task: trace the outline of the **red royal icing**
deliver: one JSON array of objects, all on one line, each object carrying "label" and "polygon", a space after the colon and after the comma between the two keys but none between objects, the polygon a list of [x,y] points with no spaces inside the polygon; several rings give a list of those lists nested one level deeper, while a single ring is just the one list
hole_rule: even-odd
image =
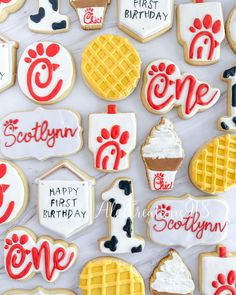
[{"label": "red royal icing", "polygon": [[88,25],[92,25],[101,24],[103,23],[103,17],[96,17],[94,14],[94,8],[87,8],[85,11],[85,13],[83,17],[84,24]]},{"label": "red royal icing", "polygon": [[213,281],[212,283],[212,287],[217,290],[213,293],[214,295],[227,294],[236,295],[236,286],[235,288],[236,280],[236,273],[234,270],[230,270],[227,276],[227,278],[224,274],[220,273],[217,277],[217,280]]}]

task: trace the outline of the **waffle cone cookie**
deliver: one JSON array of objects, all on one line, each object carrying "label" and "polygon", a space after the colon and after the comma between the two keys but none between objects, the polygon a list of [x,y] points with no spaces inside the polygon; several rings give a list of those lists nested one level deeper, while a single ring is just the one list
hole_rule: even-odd
[{"label": "waffle cone cookie", "polygon": [[139,272],[130,264],[125,262],[121,260],[110,257],[103,257],[92,260],[85,265],[81,273],[80,278],[80,287],[82,291],[83,295],[123,295],[127,294],[132,295],[145,295],[145,288],[143,279]]},{"label": "waffle cone cookie", "polygon": [[125,38],[108,34],[110,35],[102,35],[93,40],[84,50],[82,56],[82,73],[86,82],[96,95],[105,100],[109,100],[114,101],[123,99],[130,95],[136,87],[140,77],[141,65],[141,60],[138,53],[131,43]]},{"label": "waffle cone cookie", "polygon": [[195,288],[190,271],[184,263],[182,259],[176,251],[171,249],[168,255],[159,262],[152,275],[150,279],[150,291],[152,295],[189,295],[193,294],[194,288]]},{"label": "waffle cone cookie", "polygon": [[193,157],[190,163],[189,169],[189,173],[192,183],[200,190],[204,192],[212,194],[216,194],[227,191],[232,187],[236,185],[236,135],[226,134],[227,135],[220,136],[213,139],[204,146],[198,150]]}]

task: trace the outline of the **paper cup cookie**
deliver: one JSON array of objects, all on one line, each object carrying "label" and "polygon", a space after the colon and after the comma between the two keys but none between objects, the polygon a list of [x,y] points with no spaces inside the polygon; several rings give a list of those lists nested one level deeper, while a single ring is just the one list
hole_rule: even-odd
[{"label": "paper cup cookie", "polygon": [[179,43],[183,46],[185,59],[187,63],[194,65],[208,65],[213,64],[219,61],[221,52],[221,44],[225,38],[225,34],[223,14],[222,6],[220,2],[210,2],[203,0],[193,0],[193,3],[183,4],[178,5],[177,10],[177,35]]},{"label": "paper cup cookie", "polygon": [[152,130],[147,138],[145,143],[142,147],[141,152],[143,160],[145,164],[147,177],[148,178],[149,186],[151,190],[160,191],[169,191],[173,189],[175,178],[178,170],[179,170],[185,156],[181,141],[174,129],[172,122],[165,118],[162,118],[159,124],[155,127]]},{"label": "paper cup cookie", "polygon": [[39,33],[53,34],[58,33],[65,32],[69,30],[69,18],[66,16],[61,14],[60,11],[60,1],[62,0],[53,0],[55,1],[47,0],[37,0],[38,4],[38,11],[30,16],[28,20],[28,25],[30,30],[34,32]]},{"label": "paper cup cookie", "polygon": [[152,295],[161,295],[165,294],[178,295],[189,295],[193,294],[195,287],[190,271],[184,263],[182,259],[176,251],[172,249],[167,256],[160,261],[154,271],[150,279],[150,290]]},{"label": "paper cup cookie", "polygon": [[3,0],[1,1],[0,2],[0,22],[1,22],[5,21],[9,14],[13,13],[20,9],[23,5],[25,2],[25,0]]},{"label": "paper cup cookie", "polygon": [[82,56],[82,63],[81,67],[83,76],[86,82],[96,95],[105,100],[116,101],[124,99],[131,94],[136,87],[140,78],[141,62],[140,56],[128,39],[110,34],[111,35],[102,35],[93,40],[84,50]]},{"label": "paper cup cookie", "polygon": [[74,62],[72,57],[68,50],[58,43],[54,42],[42,41],[44,42],[37,42],[32,44],[25,49],[20,59],[18,67],[18,79],[19,85],[23,93],[31,100],[39,104],[53,104],[65,98],[69,94],[73,87],[76,75]]},{"label": "paper cup cookie", "polygon": [[138,41],[143,43],[151,40],[165,33],[170,30],[173,24],[174,6],[174,0],[146,1],[136,1],[118,0],[118,26],[121,30],[125,32]]},{"label": "paper cup cookie", "polygon": [[14,227],[6,235],[4,242],[4,264],[6,272],[11,279],[20,281],[32,278],[37,273],[41,273],[42,277],[48,282],[53,282],[58,279],[61,273],[66,271],[72,267],[76,260],[78,252],[78,247],[74,244],[69,244],[64,241],[58,240],[53,240],[47,236],[43,236],[38,239],[35,234],[27,228],[23,227]]}]

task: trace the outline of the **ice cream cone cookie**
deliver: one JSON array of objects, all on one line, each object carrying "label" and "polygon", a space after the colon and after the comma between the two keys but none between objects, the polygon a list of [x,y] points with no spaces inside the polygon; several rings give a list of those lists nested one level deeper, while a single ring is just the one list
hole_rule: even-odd
[{"label": "ice cream cone cookie", "polygon": [[136,1],[118,0],[118,26],[121,30],[125,32],[140,42],[144,43],[149,41],[161,35],[170,30],[173,24],[174,4],[174,0],[168,0],[152,1],[153,0],[144,1],[146,0]]},{"label": "ice cream cone cookie", "polygon": [[184,56],[187,63],[194,65],[208,65],[213,64],[219,61],[221,52],[221,44],[225,37],[225,33],[222,6],[220,2],[210,2],[203,0],[193,0],[193,3],[183,4],[178,5],[177,10],[177,35],[179,43],[184,47]]},{"label": "ice cream cone cookie", "polygon": [[236,135],[228,134],[214,138],[196,152],[191,161],[189,167],[189,175],[192,182],[198,189],[204,192],[212,194],[216,194],[224,192],[236,185]]},{"label": "ice cream cone cookie", "polygon": [[169,191],[173,189],[176,174],[180,167],[185,156],[181,141],[174,129],[172,122],[166,118],[162,118],[159,124],[151,130],[150,134],[147,138],[145,144],[142,146],[141,151],[142,157],[145,164],[147,177],[148,178],[149,186],[151,190],[162,191]]},{"label": "ice cream cone cookie", "polygon": [[159,262],[152,275],[150,279],[150,290],[152,295],[189,295],[193,294],[195,287],[190,271],[184,263],[182,259],[179,255],[175,250],[171,249],[168,255]]},{"label": "ice cream cone cookie", "polygon": [[230,13],[227,20],[226,25],[226,35],[230,46],[236,55],[236,6],[235,6]]},{"label": "ice cream cone cookie", "polygon": [[222,242],[227,236],[229,222],[228,211],[228,205],[223,199],[216,197],[209,197],[205,196],[201,197],[194,197],[190,195],[185,195],[181,197],[158,197],[150,202],[147,207],[148,216],[147,221],[147,234],[150,240],[159,245],[172,246],[179,246],[187,248],[199,245],[212,245]]},{"label": "ice cream cone cookie", "polygon": [[227,101],[228,106],[227,111],[228,109],[228,116],[226,117],[221,117],[218,121],[218,126],[219,130],[236,132],[236,66],[232,66],[234,67],[228,69],[223,72],[222,76],[222,80],[226,81],[228,84],[228,93],[227,97],[228,103]]},{"label": "ice cream cone cookie", "polygon": [[198,80],[197,77],[190,73],[182,73],[176,64],[169,60],[161,59],[152,62],[145,68],[141,95],[143,104],[147,110],[155,114],[160,115],[164,114],[170,111],[173,107],[177,107],[180,118],[185,119],[191,118],[199,112],[205,111],[215,105],[215,103],[220,99],[220,90],[212,87],[206,82]]},{"label": "ice cream cone cookie", "polygon": [[110,257],[101,257],[90,261],[85,265],[81,273],[80,278],[80,286],[83,295],[89,295],[93,294],[100,295],[122,295],[126,294],[133,295],[145,295],[145,287],[144,282],[142,277],[135,267],[128,263],[124,261]]},{"label": "ice cream cone cookie", "polygon": [[6,21],[5,20],[8,16],[10,14],[15,12],[21,8],[25,2],[25,0],[0,0],[0,22]]},{"label": "ice cream cone cookie", "polygon": [[28,25],[30,30],[37,33],[42,33],[51,34],[64,32],[69,30],[69,18],[66,16],[61,14],[60,11],[60,0],[38,0],[38,10],[36,14],[31,14],[28,20]]},{"label": "ice cream cone cookie", "polygon": [[24,227],[14,227],[7,234],[4,241],[4,264],[6,272],[11,279],[20,281],[32,278],[37,273],[41,273],[42,277],[48,282],[53,282],[58,279],[61,273],[66,271],[72,267],[76,260],[78,252],[77,246],[74,244],[69,244],[64,241],[58,240],[53,240],[47,236],[43,236],[39,238],[30,230]]},{"label": "ice cream cone cookie", "polygon": [[130,154],[135,149],[137,128],[136,117],[134,113],[117,113],[117,105],[108,105],[107,113],[89,114],[89,148],[94,156],[94,167],[98,170],[106,172],[117,172],[127,170],[130,165]]},{"label": "ice cream cone cookie", "polygon": [[236,261],[236,253],[230,253],[225,245],[218,245],[216,248],[216,252],[203,253],[199,255],[199,288],[202,295],[210,295],[215,294],[213,295],[226,294],[232,294],[232,295],[236,294],[236,267],[235,269]]},{"label": "ice cream cone cookie", "polygon": [[58,43],[45,41],[43,42],[37,42],[32,44],[25,49],[20,59],[18,67],[18,80],[20,88],[25,95],[27,97],[33,101],[40,104],[53,104],[62,100],[69,94],[73,87],[76,76],[75,66],[73,58],[67,49]]},{"label": "ice cream cone cookie", "polygon": [[16,77],[17,61],[17,50],[19,46],[20,45],[16,42],[8,40],[7,38],[2,35],[0,35],[0,93],[9,88],[15,84]]},{"label": "ice cream cone cookie", "polygon": [[105,100],[115,101],[124,99],[131,94],[136,87],[140,78],[141,62],[140,56],[128,39],[122,37],[109,34],[110,35],[102,35],[93,40],[84,50],[82,56],[82,63],[81,67],[83,76],[86,82],[96,95]]},{"label": "ice cream cone cookie", "polygon": [[78,15],[79,21],[82,29],[87,30],[92,30],[101,29],[103,26],[108,5],[110,4],[111,0],[70,0],[70,2],[72,6],[76,11]]},{"label": "ice cream cone cookie", "polygon": [[102,194],[102,199],[107,202],[109,202],[109,212],[108,216],[109,230],[109,238],[104,238],[99,241],[100,247],[101,252],[109,254],[139,253],[143,251],[145,244],[144,238],[135,235],[134,230],[134,191],[132,180],[128,178],[120,178],[115,180],[111,188],[107,191]]}]

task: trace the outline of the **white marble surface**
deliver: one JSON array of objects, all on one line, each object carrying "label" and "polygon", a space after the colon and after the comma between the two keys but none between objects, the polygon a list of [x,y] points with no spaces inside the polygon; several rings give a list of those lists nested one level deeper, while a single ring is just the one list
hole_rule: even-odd
[{"label": "white marble surface", "polygon": [[[101,203],[101,192],[109,186],[117,176],[131,176],[135,182],[136,200],[137,207],[141,212],[148,202],[156,196],[165,195],[152,192],[148,189],[144,169],[139,150],[150,129],[159,121],[159,117],[148,113],[142,105],[140,98],[140,85],[129,98],[118,103],[120,111],[132,111],[137,114],[138,122],[138,145],[132,156],[131,168],[127,172],[107,175],[100,173],[93,169],[92,156],[87,147],[87,118],[89,113],[103,111],[106,107],[106,103],[95,96],[84,84],[80,70],[81,54],[86,44],[99,34],[112,33],[128,37],[117,28],[116,11],[116,4],[114,0],[108,10],[105,26],[102,31],[92,32],[85,32],[81,30],[75,13],[67,0],[62,0],[62,11],[71,17],[71,28],[69,32],[53,36],[36,34],[30,32],[27,26],[27,17],[36,9],[37,1],[27,0],[23,8],[8,18],[4,23],[0,24],[0,32],[20,43],[19,57],[25,47],[38,40],[50,40],[60,42],[70,50],[76,60],[77,68],[77,78],[75,87],[67,99],[49,108],[66,107],[72,108],[82,114],[85,144],[83,150],[69,159],[97,179],[96,200],[98,209]],[[218,64],[208,67],[191,67],[184,62],[182,47],[177,43],[175,24],[173,29],[163,36],[145,45],[140,44],[131,39],[141,56],[143,63],[143,70],[149,61],[159,58],[168,58],[176,62],[183,71],[190,71],[215,86],[219,87],[222,91],[222,96],[219,102],[211,109],[198,115],[187,121],[180,120],[175,109],[166,115],[174,122],[177,132],[183,141],[186,157],[183,165],[178,175],[174,190],[170,195],[177,196],[188,193],[198,196],[204,195],[192,185],[188,176],[188,164],[195,150],[208,140],[221,133],[215,128],[218,117],[226,113],[226,93],[227,85],[220,80],[220,73],[235,62],[235,57],[225,39],[222,48],[222,58]],[[62,275],[59,280],[52,284],[47,284],[39,274],[32,279],[24,282],[15,282],[10,280],[4,272],[2,251],[0,251],[0,293],[12,288],[33,288],[39,286],[50,288],[64,287],[74,289],[78,294],[82,294],[78,288],[79,274],[84,263],[91,259],[101,255],[98,249],[97,240],[108,232],[105,214],[100,214],[96,219],[93,226],[79,234],[73,241],[78,245],[80,252],[77,262],[72,269]],[[62,159],[54,159],[43,162],[32,160],[16,162],[22,167],[29,180],[30,186],[30,201],[26,211],[20,219],[8,226],[1,227],[1,248],[5,231],[15,225],[25,225],[35,231],[37,235],[50,234],[55,238],[59,238],[42,227],[38,224],[36,207],[37,187],[34,181],[40,175]],[[148,294],[148,279],[155,265],[167,252],[167,248],[157,246],[147,240],[145,252],[134,256],[126,255],[120,257],[134,264],[144,277]],[[0,116],[16,111],[33,109],[37,106],[24,96],[17,84],[0,95]],[[236,188],[222,195],[230,206],[230,225],[228,237],[225,243],[231,251],[236,250],[236,236],[235,227],[236,223],[235,198]],[[214,246],[210,247],[196,247],[188,249],[178,249],[186,263],[191,270],[196,284],[198,287],[197,265],[199,252],[214,250]],[[136,217],[136,232],[146,237],[144,219]],[[235,3],[235,0],[222,0],[225,18]],[[176,4],[186,2],[190,2],[187,0],[176,1]],[[195,295],[199,293],[198,288],[196,287]]]}]

